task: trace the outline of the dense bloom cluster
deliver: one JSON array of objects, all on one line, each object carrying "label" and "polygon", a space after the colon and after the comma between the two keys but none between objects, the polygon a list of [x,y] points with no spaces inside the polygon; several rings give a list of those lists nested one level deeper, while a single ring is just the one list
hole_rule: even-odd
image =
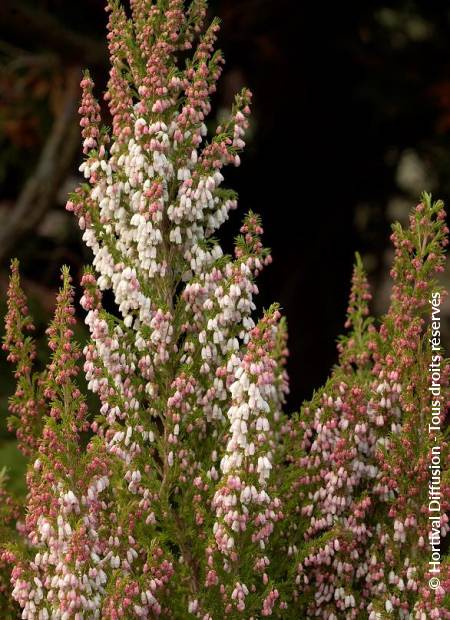
[{"label": "dense bloom cluster", "polygon": [[[16,367],[17,389],[10,403],[11,425],[29,462],[25,511],[0,491],[6,527],[0,530],[0,599],[11,618],[70,620],[154,618],[217,620],[272,618],[374,619],[391,613],[404,620],[447,618],[448,563],[442,560],[442,585],[432,592],[428,587],[427,526],[427,480],[431,441],[424,431],[430,405],[426,368],[431,353],[426,315],[430,296],[440,290],[433,277],[443,268],[443,249],[447,242],[443,207],[426,196],[412,213],[409,229],[395,228],[392,305],[378,327],[369,315],[370,294],[361,260],[357,256],[346,326],[349,333],[338,342],[339,361],[326,385],[293,417],[283,412],[288,383],[286,372],[286,325],[276,304],[255,321],[256,278],[272,259],[260,240],[263,232],[259,217],[250,212],[244,219],[232,257],[224,254],[215,233],[237,206],[237,194],[223,187],[225,165],[239,165],[248,123],[251,95],[245,88],[237,97],[230,115],[208,140],[206,119],[224,59],[214,48],[219,26],[215,19],[205,30],[206,0],[132,0],[130,17],[117,0],[109,0],[108,39],[111,69],[105,98],[112,118],[111,131],[104,127],[90,74],[83,75],[80,121],[85,159],[80,169],[86,180],[70,197],[66,208],[74,213],[94,259],[81,278],[81,302],[89,337],[81,355],[74,337],[74,294],[68,269],[64,268],[53,321],[47,332],[51,359],[44,370],[36,372],[33,326],[20,284],[17,263],[13,261],[4,347]],[[448,532],[448,444],[440,433],[443,501],[439,524],[443,539]],[[440,422],[445,429],[450,368],[442,359]],[[80,370],[98,408],[91,415],[81,389]]]},{"label": "dense bloom cluster", "polygon": [[340,362],[325,386],[302,411],[294,435],[301,447],[292,463],[302,471],[294,486],[299,492],[298,510],[305,520],[304,538],[314,541],[321,536],[325,544],[305,555],[297,567],[296,596],[305,591],[312,593],[305,612],[313,616],[350,619],[368,617],[372,620],[390,613],[401,619],[449,618],[450,614],[444,596],[448,581],[448,569],[442,548],[441,584],[433,591],[427,582],[431,579],[428,498],[433,444],[439,444],[442,474],[440,512],[437,518],[442,542],[448,533],[449,487],[444,472],[448,469],[449,451],[444,432],[449,398],[448,381],[450,366],[442,359],[440,420],[441,430],[432,435],[428,431],[431,405],[427,367],[431,360],[431,332],[428,320],[431,295],[443,295],[433,276],[443,270],[447,231],[442,203],[432,203],[429,196],[424,195],[423,200],[412,212],[408,231],[396,224],[392,237],[396,253],[392,270],[393,285],[390,308],[377,330],[368,314],[370,295],[361,262],[357,256],[347,322],[350,334],[339,342]]}]

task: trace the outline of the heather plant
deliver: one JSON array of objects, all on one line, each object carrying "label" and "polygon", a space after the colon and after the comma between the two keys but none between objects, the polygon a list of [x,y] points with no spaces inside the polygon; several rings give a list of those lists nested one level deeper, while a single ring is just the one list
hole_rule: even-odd
[{"label": "heather plant", "polygon": [[[230,115],[208,141],[205,122],[223,61],[214,46],[219,25],[215,19],[205,30],[206,2],[195,0],[186,9],[182,0],[133,0],[130,18],[118,2],[109,2],[108,42],[112,67],[106,96],[112,119],[111,130],[101,124],[100,110],[88,72],[82,79],[81,123],[85,160],[80,168],[86,180],[70,197],[66,208],[75,214],[94,259],[83,275],[81,304],[90,336],[82,354],[74,336],[74,291],[68,269],[64,268],[53,321],[47,332],[51,358],[44,370],[36,370],[32,320],[20,284],[18,262],[12,264],[4,347],[16,367],[17,389],[10,402],[10,425],[29,460],[26,507],[8,499],[0,560],[0,596],[5,597],[5,614],[30,620],[102,618],[283,618],[443,618],[448,617],[448,564],[441,563],[441,588],[428,589],[427,521],[428,465],[432,444],[427,432],[429,409],[430,324],[426,321],[430,296],[443,293],[433,278],[443,267],[447,232],[442,204],[425,195],[411,216],[410,228],[394,227],[393,288],[390,309],[378,325],[369,315],[370,293],[361,260],[357,256],[346,326],[348,334],[339,341],[339,361],[326,385],[294,417],[282,412],[288,385],[286,371],[287,333],[277,305],[272,306],[255,322],[256,277],[272,261],[260,238],[263,232],[258,216],[248,212],[235,243],[234,257],[224,255],[215,234],[237,203],[236,193],[222,187],[224,166],[239,164],[248,122],[250,94],[246,88],[238,95]],[[438,434],[443,469],[441,534],[448,533],[448,448],[444,434]],[[442,359],[440,420],[443,431],[447,406],[449,366]],[[90,412],[78,380],[81,369],[99,406]]]},{"label": "heather plant", "polygon": [[[422,201],[411,213],[408,230],[395,224],[391,237],[396,252],[391,274],[393,284],[389,309],[377,328],[369,314],[370,293],[361,261],[357,255],[346,325],[350,333],[339,341],[339,362],[326,384],[293,420],[293,467],[301,472],[290,494],[298,503],[298,511],[306,521],[303,529],[306,540],[315,540],[317,536],[330,536],[328,543],[317,551],[305,553],[297,568],[297,594],[310,593],[305,612],[307,617],[352,618],[446,618],[450,617],[448,590],[450,576],[448,558],[442,558],[440,570],[441,587],[430,591],[429,580],[435,575],[431,570],[429,498],[430,469],[434,446],[440,446],[440,481],[441,503],[436,526],[444,540],[449,531],[449,453],[445,422],[449,401],[448,381],[450,366],[441,353],[433,358],[431,351],[430,301],[446,295],[434,277],[443,270],[448,230],[444,223],[445,213],[441,202],[432,203],[430,195],[424,194]],[[430,395],[430,364],[437,356],[440,360],[440,392],[433,402]],[[437,428],[433,436],[429,432],[432,405],[439,407]]]}]

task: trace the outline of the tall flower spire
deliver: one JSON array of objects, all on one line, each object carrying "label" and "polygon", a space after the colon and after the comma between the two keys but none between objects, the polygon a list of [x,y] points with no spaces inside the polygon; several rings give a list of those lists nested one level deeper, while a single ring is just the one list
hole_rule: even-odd
[{"label": "tall flower spire", "polygon": [[[201,601],[200,592],[209,582],[202,564],[214,526],[214,505],[220,462],[227,449],[217,441],[231,432],[229,412],[233,399],[231,388],[236,367],[253,356],[262,376],[260,389],[271,403],[271,415],[260,416],[264,428],[252,429],[258,449],[255,465],[264,488],[276,446],[267,427],[269,416],[275,426],[280,425],[280,409],[287,386],[284,368],[285,339],[273,324],[279,314],[274,309],[257,328],[252,318],[257,275],[271,259],[259,240],[262,230],[258,217],[249,213],[237,241],[235,259],[224,255],[214,234],[237,206],[236,193],[222,188],[224,166],[239,165],[247,128],[251,95],[246,88],[237,96],[231,114],[208,142],[205,122],[223,63],[222,53],[213,50],[219,28],[217,19],[203,30],[207,3],[194,0],[186,10],[180,0],[149,2],[134,0],[131,20],[118,2],[109,2],[108,42],[111,61],[110,79],[106,96],[113,119],[111,137],[98,125],[98,105],[92,95],[92,82],[87,73],[83,79],[82,124],[87,154],[80,169],[89,182],[72,195],[67,207],[77,215],[85,242],[94,251],[93,268],[86,271],[82,282],[85,291],[81,301],[92,338],[85,348],[85,370],[89,388],[101,398],[101,410],[91,427],[123,475],[123,486],[132,518],[126,527],[137,556],[129,561],[128,576],[116,584],[102,611],[113,619],[115,608],[126,610],[125,599],[143,611],[163,614],[174,601],[156,601],[156,589],[149,600],[141,584],[154,569],[165,575],[159,587],[172,588],[172,574],[190,590],[189,609],[208,614],[229,606],[225,599]],[[256,546],[262,547],[271,533],[265,512],[274,523],[281,516],[280,501],[261,490],[269,499],[252,518]],[[111,288],[119,313],[114,317],[103,308],[102,292]],[[152,561],[143,561],[147,546],[139,537],[139,521],[145,522],[148,540],[153,540]],[[198,39],[192,55],[182,67],[178,60],[179,52],[190,49]],[[278,597],[271,593],[265,607],[270,610]],[[171,545],[164,544],[163,528],[170,532]],[[192,536],[199,526],[203,532]]]},{"label": "tall flower spire", "polygon": [[[84,160],[80,168],[85,180],[70,197],[66,208],[74,213],[94,258],[82,275],[82,307],[89,336],[82,355],[74,337],[74,290],[66,268],[49,332],[50,361],[43,373],[33,373],[32,323],[19,280],[17,263],[13,262],[4,347],[17,370],[18,387],[10,408],[21,448],[30,459],[25,516],[10,544],[0,542],[0,597],[5,597],[4,574],[12,564],[10,608],[18,605],[25,620],[76,620],[142,618],[253,620],[270,616],[282,619],[372,620],[395,613],[401,620],[447,618],[448,563],[442,562],[442,584],[430,595],[426,545],[426,478],[435,440],[441,447],[443,510],[434,525],[444,537],[448,531],[448,445],[443,433],[427,436],[425,421],[437,407],[440,426],[445,429],[450,367],[442,356],[439,404],[430,406],[427,374],[432,340],[426,314],[430,297],[443,294],[433,277],[441,271],[448,231],[442,206],[426,195],[411,215],[409,229],[394,228],[393,290],[390,309],[379,325],[369,317],[370,292],[361,260],[357,255],[346,325],[349,333],[338,342],[339,360],[324,387],[291,419],[282,412],[287,391],[285,322],[276,303],[256,319],[257,276],[271,261],[259,218],[252,211],[245,216],[232,256],[224,254],[216,233],[237,206],[237,194],[223,186],[226,165],[238,166],[248,127],[251,95],[247,88],[237,95],[230,114],[209,138],[206,122],[224,58],[215,48],[219,27],[217,19],[207,25],[205,0],[131,0],[129,14],[117,0],[108,1],[108,41],[111,64],[106,99],[112,119],[111,130],[103,126],[91,76],[83,74],[80,110]],[[90,416],[77,376],[82,367],[97,410]],[[7,499],[0,511],[7,521],[16,519],[15,501]]]},{"label": "tall flower spire", "polygon": [[11,416],[8,421],[9,430],[16,432],[19,447],[25,455],[31,455],[36,448],[42,427],[43,404],[42,389],[42,377],[37,373],[33,373],[33,367],[36,354],[35,345],[32,335],[35,328],[28,309],[27,300],[20,284],[19,263],[16,259],[11,262],[11,274],[8,292],[8,310],[5,321],[6,327],[3,345],[3,349],[8,355],[7,360],[16,365],[15,376],[17,383],[16,392],[10,400],[9,409]]},{"label": "tall flower spire", "polygon": [[22,617],[27,619],[66,618],[83,618],[90,614],[94,617],[106,580],[100,558],[104,557],[109,543],[102,539],[101,528],[107,525],[104,521],[104,490],[109,486],[109,473],[106,461],[92,448],[84,456],[81,451],[80,433],[87,430],[87,407],[75,381],[79,371],[78,365],[79,353],[73,338],[74,313],[73,294],[68,270],[64,267],[62,273],[63,284],[58,295],[54,318],[47,332],[52,353],[45,377],[43,393],[47,403],[48,413],[27,479],[29,491],[25,529],[33,553],[31,561],[18,560],[12,572],[13,596],[23,609]]}]

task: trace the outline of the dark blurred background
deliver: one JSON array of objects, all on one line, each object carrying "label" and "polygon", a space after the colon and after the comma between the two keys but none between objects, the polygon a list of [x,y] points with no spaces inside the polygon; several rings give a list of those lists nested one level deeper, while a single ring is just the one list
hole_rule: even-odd
[{"label": "dark blurred background", "polygon": [[[211,12],[223,19],[219,42],[228,62],[214,103],[216,118],[224,114],[236,90],[247,84],[254,93],[253,122],[242,167],[228,172],[226,181],[240,193],[240,209],[223,229],[223,240],[237,233],[242,212],[251,208],[263,216],[266,244],[272,247],[274,262],[261,278],[259,304],[266,307],[275,299],[280,302],[288,319],[290,334],[291,411],[323,383],[336,359],[335,342],[343,327],[354,252],[361,251],[375,292],[374,313],[383,313],[389,293],[388,268],[391,256],[389,245],[390,224],[395,220],[406,221],[408,211],[425,189],[450,202],[450,6],[447,1],[407,0],[391,3],[369,1],[330,3],[281,0],[211,0]],[[12,256],[20,257],[24,282],[41,336],[53,306],[60,264],[69,263],[77,282],[83,264],[90,260],[73,217],[64,210],[66,194],[76,186],[81,157],[77,109],[81,69],[89,66],[100,96],[106,85],[108,67],[103,0],[2,0],[0,7],[0,280],[3,316],[8,263]],[[0,466],[12,458],[15,447],[6,437],[4,426],[7,397],[14,387],[3,355],[0,364]],[[42,338],[40,357],[46,357],[45,342]]]}]

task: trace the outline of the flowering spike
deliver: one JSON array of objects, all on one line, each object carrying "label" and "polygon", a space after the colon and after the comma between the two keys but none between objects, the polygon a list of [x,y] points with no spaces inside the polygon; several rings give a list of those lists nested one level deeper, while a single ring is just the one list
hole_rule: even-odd
[{"label": "flowering spike", "polygon": [[16,365],[15,377],[17,381],[16,392],[9,402],[9,410],[11,414],[8,420],[8,427],[11,432],[15,430],[19,447],[25,455],[29,455],[35,450],[42,426],[42,402],[41,385],[42,377],[37,373],[33,373],[32,368],[36,356],[35,343],[30,334],[34,332],[34,325],[29,313],[26,298],[20,284],[19,263],[16,259],[11,262],[11,273],[8,294],[8,310],[5,321],[6,325],[6,330],[3,342],[3,350],[8,353],[7,359]]},{"label": "flowering spike", "polygon": [[80,125],[82,127],[83,147],[83,153],[87,154],[92,150],[98,148],[99,134],[99,125],[101,120],[99,104],[93,96],[93,88],[94,84],[88,71],[85,71],[84,76],[81,82],[82,96],[81,105],[78,111],[81,116]]},{"label": "flowering spike", "polygon": [[8,361],[17,365],[16,377],[29,374],[31,370],[31,365],[36,355],[34,341],[27,333],[33,332],[35,328],[32,319],[28,313],[28,307],[26,298],[20,284],[19,264],[18,260],[11,261],[11,272],[8,293],[8,312],[5,320],[6,328],[6,332],[4,337],[3,350],[8,352]]},{"label": "flowering spike", "polygon": [[350,297],[345,328],[349,331],[349,335],[341,338],[338,345],[341,365],[355,364],[362,367],[367,363],[369,357],[367,349],[367,345],[368,329],[372,321],[369,315],[369,304],[371,297],[369,286],[366,275],[360,255],[357,252],[355,256],[356,259],[352,277],[352,281]]},{"label": "flowering spike", "polygon": [[359,252],[354,255],[356,259],[352,279],[352,286],[348,310],[347,311],[347,319],[345,326],[347,329],[352,328],[361,336],[363,332],[363,321],[369,314],[369,308],[368,303],[371,299],[367,278]]},{"label": "flowering spike", "polygon": [[[75,309],[73,305],[74,293],[68,268],[63,266],[61,276],[63,283],[56,300],[56,306],[53,320],[46,332],[49,338],[49,347],[52,352],[51,360],[47,367],[47,372],[45,383],[44,396],[51,401],[50,415],[55,421],[62,420],[62,431],[69,431],[70,438],[74,432],[87,430],[86,421],[86,406],[74,381],[79,372],[78,360],[80,356],[77,343],[74,341]],[[76,409],[69,406],[68,400],[76,399]]]}]

